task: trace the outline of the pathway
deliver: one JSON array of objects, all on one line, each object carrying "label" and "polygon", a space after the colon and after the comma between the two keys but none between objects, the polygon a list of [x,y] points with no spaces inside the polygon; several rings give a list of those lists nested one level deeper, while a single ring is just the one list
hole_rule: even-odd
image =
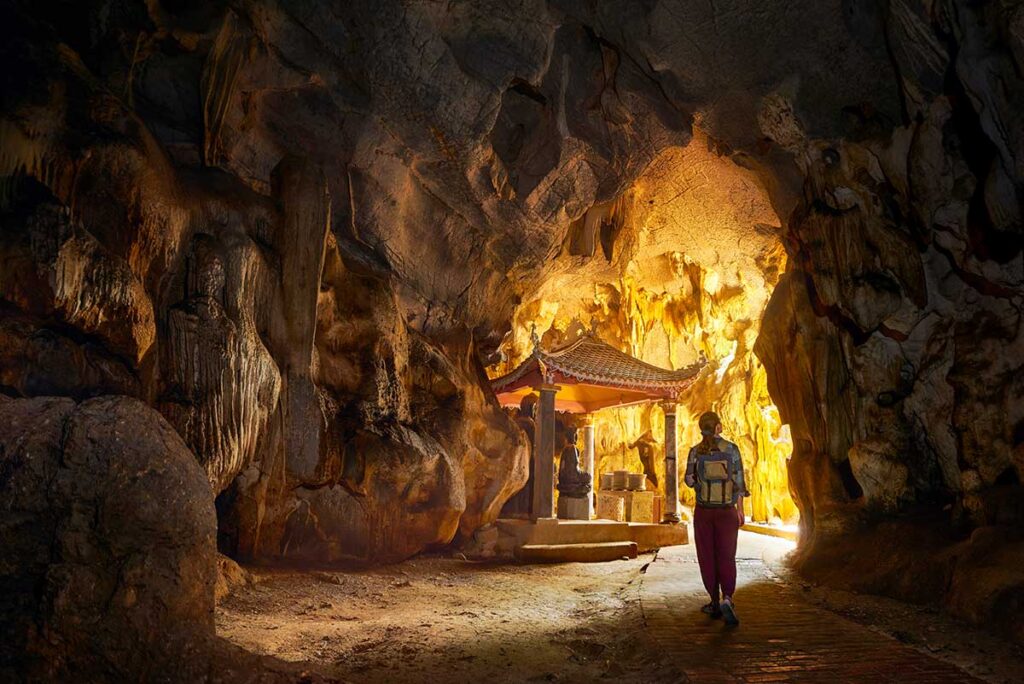
[{"label": "pathway", "polygon": [[733,630],[698,611],[707,600],[700,579],[693,546],[664,548],[646,570],[639,593],[647,630],[661,651],[683,671],[689,681],[702,683],[733,682],[972,682],[979,681],[954,666],[928,656],[886,636],[808,603],[793,586],[782,581],[770,571],[768,564],[791,548],[791,543],[742,532],[738,557],[739,575],[736,599],[741,625]]}]

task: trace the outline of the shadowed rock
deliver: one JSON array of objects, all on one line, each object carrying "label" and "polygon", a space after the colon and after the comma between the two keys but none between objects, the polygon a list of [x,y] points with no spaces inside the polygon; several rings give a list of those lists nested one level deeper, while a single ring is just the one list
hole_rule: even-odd
[{"label": "shadowed rock", "polygon": [[190,642],[213,636],[213,592],[216,575],[216,520],[208,484],[194,457],[171,427],[151,409],[134,399],[106,396],[77,405],[69,399],[43,398],[0,402],[0,542],[7,551],[0,560],[0,592],[5,639],[0,647],[0,673],[22,671],[31,678],[60,679],[75,674],[87,678],[154,678],[173,665]]}]

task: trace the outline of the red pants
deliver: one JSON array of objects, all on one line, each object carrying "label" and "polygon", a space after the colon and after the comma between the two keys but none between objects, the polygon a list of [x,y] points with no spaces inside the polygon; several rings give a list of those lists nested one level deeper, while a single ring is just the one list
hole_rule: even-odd
[{"label": "red pants", "polygon": [[720,595],[731,597],[735,589],[737,572],[736,567],[736,553],[739,525],[738,513],[735,507],[723,508],[708,508],[696,506],[694,516],[694,532],[697,556],[703,583],[713,602],[719,602]]}]

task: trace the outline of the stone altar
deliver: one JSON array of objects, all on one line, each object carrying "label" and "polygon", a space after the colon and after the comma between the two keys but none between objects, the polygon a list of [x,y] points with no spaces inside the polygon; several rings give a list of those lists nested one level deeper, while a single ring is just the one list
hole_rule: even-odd
[{"label": "stone altar", "polygon": [[602,490],[598,492],[597,501],[597,518],[602,519],[630,522],[654,523],[659,521],[661,509],[660,502],[661,497],[654,491]]}]

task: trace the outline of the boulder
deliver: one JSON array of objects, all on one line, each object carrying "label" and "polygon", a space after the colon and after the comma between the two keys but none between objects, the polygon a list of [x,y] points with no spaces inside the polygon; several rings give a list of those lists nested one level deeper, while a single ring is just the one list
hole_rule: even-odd
[{"label": "boulder", "polygon": [[110,395],[76,404],[70,399],[42,398],[0,402],[0,545],[6,550],[0,561],[0,619],[5,637],[0,644],[0,674],[50,680],[72,677],[96,680],[162,678],[189,643],[213,638],[214,585],[216,580],[216,520],[211,491],[202,470],[178,434],[155,411],[135,399]]},{"label": "boulder", "polygon": [[219,553],[217,559],[217,578],[215,588],[215,599],[218,604],[236,590],[250,585],[255,582],[254,576],[232,559]]}]

